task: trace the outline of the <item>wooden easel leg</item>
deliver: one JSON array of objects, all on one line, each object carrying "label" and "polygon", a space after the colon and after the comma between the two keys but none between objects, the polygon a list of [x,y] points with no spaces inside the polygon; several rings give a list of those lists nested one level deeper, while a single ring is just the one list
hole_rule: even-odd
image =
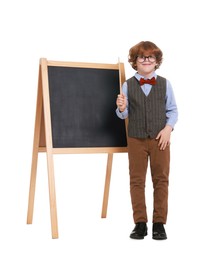
[{"label": "wooden easel leg", "polygon": [[27,224],[32,224],[33,217],[34,203],[35,192],[36,180],[37,167],[38,155],[40,137],[40,133],[42,116],[42,107],[43,101],[42,92],[41,77],[41,73],[39,68],[38,90],[37,97],[36,110],[35,127],[34,131],[33,148],[32,160],[31,171],[30,183],[29,196],[28,206],[27,219]]},{"label": "wooden easel leg", "polygon": [[102,213],[101,217],[104,218],[106,218],[107,212],[108,203],[109,193],[110,183],[111,175],[112,165],[113,157],[113,153],[109,153],[108,156],[107,165],[105,181],[104,194],[102,208]]},{"label": "wooden easel leg", "polygon": [[47,60],[45,59],[41,59],[40,63],[41,63],[42,80],[43,102],[44,119],[45,127],[46,150],[47,155],[48,175],[49,194],[50,204],[51,223],[52,233],[52,238],[58,238],[58,233],[57,212],[56,204],[55,183],[54,175],[53,154],[52,133],[51,119],[50,108],[49,83],[48,80],[48,75]]},{"label": "wooden easel leg", "polygon": [[36,182],[37,165],[38,157],[38,153],[35,148],[33,151],[33,154],[31,170],[30,184],[29,197],[28,207],[27,220],[27,224],[32,224],[33,217],[34,203],[35,192]]},{"label": "wooden easel leg", "polygon": [[54,172],[53,157],[52,153],[48,153],[47,151],[48,172],[48,176],[49,192],[50,206],[51,222],[52,234],[52,238],[58,238],[58,228],[57,213],[56,200],[55,185]]}]

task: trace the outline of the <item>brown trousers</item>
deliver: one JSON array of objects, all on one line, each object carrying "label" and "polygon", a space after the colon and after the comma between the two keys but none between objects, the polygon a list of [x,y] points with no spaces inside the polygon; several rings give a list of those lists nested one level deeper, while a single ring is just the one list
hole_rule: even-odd
[{"label": "brown trousers", "polygon": [[154,201],[153,218],[153,223],[158,222],[165,224],[167,219],[168,203],[168,190],[169,176],[170,154],[170,148],[168,145],[165,150],[161,151],[158,146],[158,141],[154,139],[144,139],[132,138],[128,137],[128,147],[130,182],[130,190],[133,213],[134,222],[148,222],[145,200],[145,185],[148,162],[148,159],[150,159],[150,166],[154,192],[153,197]]}]

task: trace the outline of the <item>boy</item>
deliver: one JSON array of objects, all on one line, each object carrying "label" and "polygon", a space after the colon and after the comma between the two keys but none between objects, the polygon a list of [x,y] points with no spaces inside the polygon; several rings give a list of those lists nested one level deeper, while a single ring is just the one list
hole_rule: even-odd
[{"label": "boy", "polygon": [[128,150],[130,183],[130,192],[135,226],[129,238],[138,239],[143,239],[147,234],[147,215],[145,201],[145,184],[148,161],[149,160],[154,192],[153,196],[154,200],[153,219],[153,233],[152,238],[158,240],[168,239],[164,226],[167,220],[168,198],[168,188],[170,155],[170,135],[177,121],[177,107],[172,88],[170,82],[166,79],[154,73],[162,63],[162,51],[153,43],[149,41],[143,41],[133,46],[129,51],[128,61],[136,71],[135,75],[127,80],[122,87],[122,93],[118,95],[116,102],[117,106],[116,114],[122,119],[128,118]]}]

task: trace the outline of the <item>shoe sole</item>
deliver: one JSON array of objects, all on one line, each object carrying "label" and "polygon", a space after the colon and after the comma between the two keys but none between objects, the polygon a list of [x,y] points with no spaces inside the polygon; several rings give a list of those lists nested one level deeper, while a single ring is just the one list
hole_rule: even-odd
[{"label": "shoe sole", "polygon": [[147,231],[144,235],[144,236],[136,236],[130,235],[130,238],[133,239],[141,240],[145,238],[143,237],[147,236]]},{"label": "shoe sole", "polygon": [[153,238],[151,239],[158,240],[166,240],[167,238],[168,237],[162,238],[151,237]]}]

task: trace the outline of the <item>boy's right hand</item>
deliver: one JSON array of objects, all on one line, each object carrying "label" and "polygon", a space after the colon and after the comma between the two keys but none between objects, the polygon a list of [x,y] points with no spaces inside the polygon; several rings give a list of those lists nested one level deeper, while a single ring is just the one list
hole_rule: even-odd
[{"label": "boy's right hand", "polygon": [[122,112],[126,109],[127,103],[127,99],[125,95],[123,94],[119,94],[117,97],[116,104],[120,112]]}]

